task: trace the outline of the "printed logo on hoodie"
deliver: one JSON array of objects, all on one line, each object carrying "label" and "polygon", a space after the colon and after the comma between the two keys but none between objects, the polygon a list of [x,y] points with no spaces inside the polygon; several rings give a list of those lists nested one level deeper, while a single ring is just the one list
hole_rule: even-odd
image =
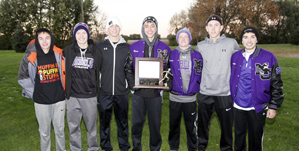
[{"label": "printed logo on hoodie", "polygon": [[40,83],[47,83],[54,82],[60,80],[58,69],[58,66],[56,62],[55,64],[39,65],[38,68],[38,74],[40,77]]},{"label": "printed logo on hoodie", "polygon": [[75,68],[85,69],[89,69],[93,68],[94,59],[93,58],[85,57],[79,57],[77,56],[74,60],[72,66]]}]

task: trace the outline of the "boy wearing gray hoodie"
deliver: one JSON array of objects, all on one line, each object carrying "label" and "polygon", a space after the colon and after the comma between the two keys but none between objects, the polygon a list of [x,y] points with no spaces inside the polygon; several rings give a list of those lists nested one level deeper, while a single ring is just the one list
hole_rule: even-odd
[{"label": "boy wearing gray hoodie", "polygon": [[223,29],[223,23],[221,17],[215,15],[211,15],[207,21],[206,30],[209,35],[202,41],[197,44],[196,50],[202,54],[203,59],[203,63],[202,78],[200,88],[200,92],[198,95],[198,146],[199,151],[205,150],[208,144],[209,131],[209,127],[212,115],[215,110],[218,116],[221,128],[220,150],[232,150],[232,130],[233,120],[232,99],[230,95],[229,78],[230,80],[230,62],[232,54],[240,49],[238,44],[235,39],[229,38],[222,34],[221,36],[221,32]]}]

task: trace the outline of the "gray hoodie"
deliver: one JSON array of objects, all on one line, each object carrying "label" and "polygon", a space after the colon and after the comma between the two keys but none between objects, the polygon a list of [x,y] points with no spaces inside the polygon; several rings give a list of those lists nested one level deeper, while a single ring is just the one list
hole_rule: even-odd
[{"label": "gray hoodie", "polygon": [[229,38],[222,34],[220,38],[217,39],[215,43],[208,37],[207,37],[202,41],[197,44],[196,50],[202,54],[203,60],[203,65],[202,78],[200,88],[200,93],[205,95],[220,96],[226,96],[230,95],[230,91],[229,82],[231,70],[230,67],[230,62],[232,54],[239,50],[240,50],[239,46],[235,39]]}]

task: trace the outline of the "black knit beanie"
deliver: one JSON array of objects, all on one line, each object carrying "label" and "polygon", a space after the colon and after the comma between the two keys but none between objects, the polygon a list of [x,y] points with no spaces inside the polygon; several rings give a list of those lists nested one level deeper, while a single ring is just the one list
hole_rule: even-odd
[{"label": "black knit beanie", "polygon": [[259,41],[259,34],[258,29],[252,26],[248,26],[246,27],[242,30],[240,38],[242,42],[243,35],[248,32],[250,32],[254,33],[257,38],[257,41]]}]

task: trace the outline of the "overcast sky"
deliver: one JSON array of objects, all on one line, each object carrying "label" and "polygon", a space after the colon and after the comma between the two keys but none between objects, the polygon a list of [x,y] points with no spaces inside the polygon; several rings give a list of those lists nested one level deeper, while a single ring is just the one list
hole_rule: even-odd
[{"label": "overcast sky", "polygon": [[118,16],[121,22],[122,26],[121,34],[127,35],[134,34],[141,34],[141,28],[143,19],[148,16],[154,16],[158,21],[158,32],[162,37],[166,37],[169,33],[169,21],[172,16],[176,13],[178,13],[182,10],[186,10],[196,0],[94,0],[95,4],[99,6],[99,10],[105,13],[107,17],[112,16]]}]

